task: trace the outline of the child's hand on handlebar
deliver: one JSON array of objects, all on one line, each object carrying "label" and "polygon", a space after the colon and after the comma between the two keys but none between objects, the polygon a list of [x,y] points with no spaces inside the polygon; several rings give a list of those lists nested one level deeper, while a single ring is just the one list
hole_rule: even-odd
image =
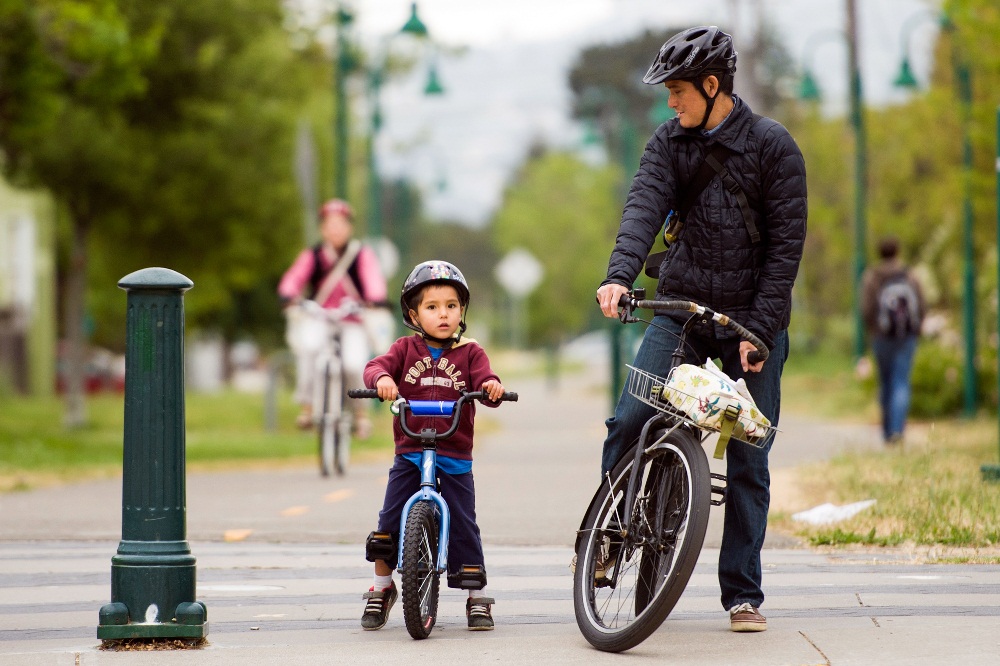
[{"label": "child's hand on handlebar", "polygon": [[394,380],[388,375],[383,375],[376,381],[376,390],[380,399],[384,401],[392,402],[398,397],[398,387]]},{"label": "child's hand on handlebar", "polygon": [[748,361],[748,354],[756,349],[753,344],[745,340],[740,342],[739,349],[742,367],[745,372],[760,372],[762,369],[765,361],[761,361],[751,366]]},{"label": "child's hand on handlebar", "polygon": [[498,401],[504,394],[505,390],[501,382],[492,379],[484,382],[481,389],[485,393],[486,393],[489,399],[494,402]]}]

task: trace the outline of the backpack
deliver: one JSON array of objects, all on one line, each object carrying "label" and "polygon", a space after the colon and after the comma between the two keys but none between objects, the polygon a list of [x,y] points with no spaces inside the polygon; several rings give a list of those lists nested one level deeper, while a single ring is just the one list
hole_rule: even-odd
[{"label": "backpack", "polygon": [[919,333],[921,324],[919,297],[915,286],[905,273],[900,273],[887,279],[878,293],[876,325],[880,334],[887,337],[902,338]]}]

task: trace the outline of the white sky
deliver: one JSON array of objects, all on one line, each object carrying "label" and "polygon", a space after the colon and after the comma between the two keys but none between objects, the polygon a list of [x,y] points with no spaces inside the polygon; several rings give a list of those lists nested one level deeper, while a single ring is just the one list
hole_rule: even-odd
[{"label": "white sky", "polygon": [[[405,175],[421,185],[430,214],[476,225],[485,223],[495,209],[510,172],[519,165],[530,142],[538,137],[555,146],[578,146],[581,129],[569,119],[566,73],[581,49],[596,43],[620,41],[648,28],[713,23],[731,27],[739,51],[740,33],[753,29],[759,12],[778,28],[792,57],[810,66],[825,96],[825,109],[834,114],[846,108],[846,47],[831,32],[845,28],[845,0],[420,0],[417,11],[434,39],[450,47],[466,46],[465,55],[440,59],[437,66],[446,94],[432,99],[421,95],[426,73],[418,71],[412,79],[385,86],[382,96],[384,123],[377,147],[379,167],[386,177]],[[858,0],[862,73],[867,102],[882,105],[902,98],[890,85],[899,65],[903,24],[912,25],[911,63],[919,80],[926,81],[930,67],[930,46],[937,30],[929,12],[941,4],[936,0]],[[369,48],[400,28],[410,15],[409,0],[357,0],[349,5],[356,15],[355,33]],[[361,114],[354,131],[366,131],[361,122]],[[912,18],[923,12],[929,19]],[[444,190],[436,186],[444,178]]]}]

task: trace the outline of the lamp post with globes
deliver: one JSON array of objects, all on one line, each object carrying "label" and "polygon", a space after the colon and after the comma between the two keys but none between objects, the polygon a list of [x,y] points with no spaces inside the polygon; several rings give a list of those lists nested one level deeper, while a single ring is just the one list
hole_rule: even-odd
[{"label": "lamp post with globes", "polygon": [[[382,216],[381,183],[377,168],[376,143],[383,124],[383,118],[380,100],[380,91],[385,79],[389,49],[394,38],[406,35],[425,41],[429,41],[429,31],[418,15],[417,2],[411,3],[411,15],[401,29],[384,39],[378,59],[368,73],[368,95],[370,118],[369,134],[366,146],[368,179],[368,235],[377,239],[382,236]],[[427,79],[423,92],[424,96],[434,96],[443,94],[444,90],[439,79],[435,61],[431,59]]]},{"label": "lamp post with globes", "polygon": [[969,67],[959,46],[955,25],[947,15],[934,12],[920,12],[910,17],[903,25],[903,55],[899,71],[893,83],[899,87],[914,89],[919,86],[910,66],[909,56],[910,40],[913,29],[919,21],[936,18],[942,30],[950,34],[953,76],[960,104],[960,118],[962,141],[962,240],[963,274],[962,284],[964,359],[963,411],[966,417],[974,416],[977,401],[975,331],[976,327],[973,225],[974,219],[971,195],[972,165],[972,149],[970,131],[972,99],[971,77]]},{"label": "lamp post with globes", "polygon": [[[855,359],[860,359],[865,353],[865,335],[861,307],[861,282],[866,263],[867,241],[867,136],[864,122],[863,105],[863,90],[856,36],[857,29],[854,2],[850,0],[848,4],[847,31],[833,30],[820,32],[807,40],[810,57],[819,46],[826,41],[841,41],[846,43],[848,53],[850,122],[855,139],[854,200],[854,252],[852,278],[852,289],[853,352]],[[821,91],[813,75],[810,58],[805,58],[804,70],[799,89],[799,99],[815,102],[820,100]]]}]

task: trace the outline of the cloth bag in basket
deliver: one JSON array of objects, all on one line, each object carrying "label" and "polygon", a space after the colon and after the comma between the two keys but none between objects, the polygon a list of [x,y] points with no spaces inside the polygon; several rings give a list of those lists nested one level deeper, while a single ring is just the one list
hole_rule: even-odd
[{"label": "cloth bag in basket", "polygon": [[743,428],[746,437],[755,439],[766,435],[770,422],[758,409],[742,378],[735,381],[717,367],[712,361],[708,360],[703,367],[684,363],[675,368],[664,386],[663,398],[698,424],[709,429],[720,430],[723,424],[723,417],[727,407],[732,406],[740,410],[738,421]]}]

